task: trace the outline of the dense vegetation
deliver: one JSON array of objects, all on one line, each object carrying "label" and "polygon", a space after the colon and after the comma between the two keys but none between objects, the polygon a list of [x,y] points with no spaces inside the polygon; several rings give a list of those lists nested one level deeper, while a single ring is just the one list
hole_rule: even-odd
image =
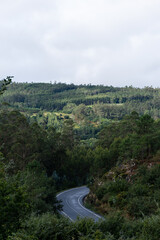
[{"label": "dense vegetation", "polygon": [[78,122],[86,122],[90,121],[97,122],[101,122],[105,119],[122,119],[125,115],[129,114],[134,111],[138,112],[138,114],[148,114],[155,118],[160,117],[160,102],[159,98],[160,94],[160,89],[155,89],[151,87],[146,87],[142,89],[130,87],[116,88],[117,87],[98,85],[79,85],[59,83],[47,83],[49,84],[41,83],[12,83],[2,97],[3,101],[8,103],[22,111],[26,110],[31,113],[38,112],[39,110],[43,110],[51,112],[61,112],[74,115],[74,119]]},{"label": "dense vegetation", "polygon": [[[148,88],[142,89],[135,89],[131,87],[118,88],[99,86],[80,86],[61,84],[10,84],[11,80],[9,77],[1,82],[0,137],[0,240],[61,240],[65,239],[96,240],[134,240],[159,240],[160,232],[160,148],[160,129],[158,97],[159,89]],[[73,223],[58,214],[58,210],[61,206],[56,199],[56,193],[66,188],[88,184],[92,190],[86,200],[87,205],[105,215],[105,221],[96,223],[91,220],[79,220]]]}]

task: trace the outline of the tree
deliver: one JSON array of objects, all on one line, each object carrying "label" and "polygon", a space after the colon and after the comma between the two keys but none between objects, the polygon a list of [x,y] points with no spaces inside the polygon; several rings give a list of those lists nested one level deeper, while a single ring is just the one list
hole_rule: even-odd
[{"label": "tree", "polygon": [[151,132],[153,129],[154,120],[153,119],[150,115],[146,114],[142,116],[141,116],[138,122],[137,121],[137,125],[138,129],[137,130],[138,134],[142,134],[142,135],[144,134],[151,133]]},{"label": "tree", "polygon": [[9,178],[8,177],[5,172],[5,167],[3,163],[1,162],[3,157],[1,153],[0,160],[0,239],[6,239],[7,235],[15,231],[19,228],[20,224],[20,219],[25,217],[25,216],[29,209],[29,205],[27,202],[27,195],[25,190],[26,189],[21,186],[19,186],[18,182],[14,181]]},{"label": "tree", "polygon": [[15,177],[22,186],[25,187],[27,194],[28,203],[30,204],[31,208],[32,211],[39,214],[40,213],[48,212],[50,211],[55,213],[59,208],[60,210],[60,205],[58,205],[58,201],[56,199],[55,183],[52,177],[47,177],[46,172],[43,166],[37,161],[33,161],[28,164],[28,165],[25,170],[18,173]]},{"label": "tree", "polygon": [[13,76],[7,76],[6,78],[0,81],[0,95],[4,93],[4,92],[7,88],[7,84],[8,85],[11,83]]},{"label": "tree", "polygon": [[63,148],[68,149],[66,148],[71,149],[74,147],[75,143],[75,137],[74,130],[73,128],[74,124],[72,119],[67,119],[69,120],[65,120],[64,125],[62,131],[61,139]]}]

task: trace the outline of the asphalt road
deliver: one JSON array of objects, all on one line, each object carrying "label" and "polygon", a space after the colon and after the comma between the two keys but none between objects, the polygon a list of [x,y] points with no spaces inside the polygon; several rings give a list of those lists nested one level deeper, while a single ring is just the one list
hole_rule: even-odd
[{"label": "asphalt road", "polygon": [[102,217],[86,208],[83,205],[83,200],[85,196],[89,193],[89,188],[88,188],[86,186],[75,188],[59,193],[57,196],[57,199],[62,201],[63,209],[64,210],[60,213],[67,217],[72,221],[74,221],[78,218],[76,217],[83,218],[91,218],[95,220],[96,221],[98,221],[103,218]]}]

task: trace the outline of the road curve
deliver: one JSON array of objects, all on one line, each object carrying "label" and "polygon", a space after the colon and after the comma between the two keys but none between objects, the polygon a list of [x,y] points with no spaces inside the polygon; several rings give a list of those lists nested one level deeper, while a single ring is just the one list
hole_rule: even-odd
[{"label": "road curve", "polygon": [[63,209],[61,212],[61,214],[67,217],[72,221],[74,221],[78,218],[76,217],[83,218],[91,218],[95,220],[96,221],[98,221],[103,218],[102,217],[86,208],[83,205],[83,200],[85,196],[89,193],[89,188],[88,188],[86,186],[75,188],[59,193],[57,196],[57,199],[62,201]]}]

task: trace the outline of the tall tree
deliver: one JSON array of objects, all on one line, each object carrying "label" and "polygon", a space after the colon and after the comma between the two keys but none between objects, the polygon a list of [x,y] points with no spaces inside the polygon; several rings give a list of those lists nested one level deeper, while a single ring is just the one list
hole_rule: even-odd
[{"label": "tall tree", "polygon": [[0,83],[0,95],[4,93],[4,92],[7,88],[7,84],[8,85],[11,83],[13,76],[7,76],[6,78],[1,80]]}]

